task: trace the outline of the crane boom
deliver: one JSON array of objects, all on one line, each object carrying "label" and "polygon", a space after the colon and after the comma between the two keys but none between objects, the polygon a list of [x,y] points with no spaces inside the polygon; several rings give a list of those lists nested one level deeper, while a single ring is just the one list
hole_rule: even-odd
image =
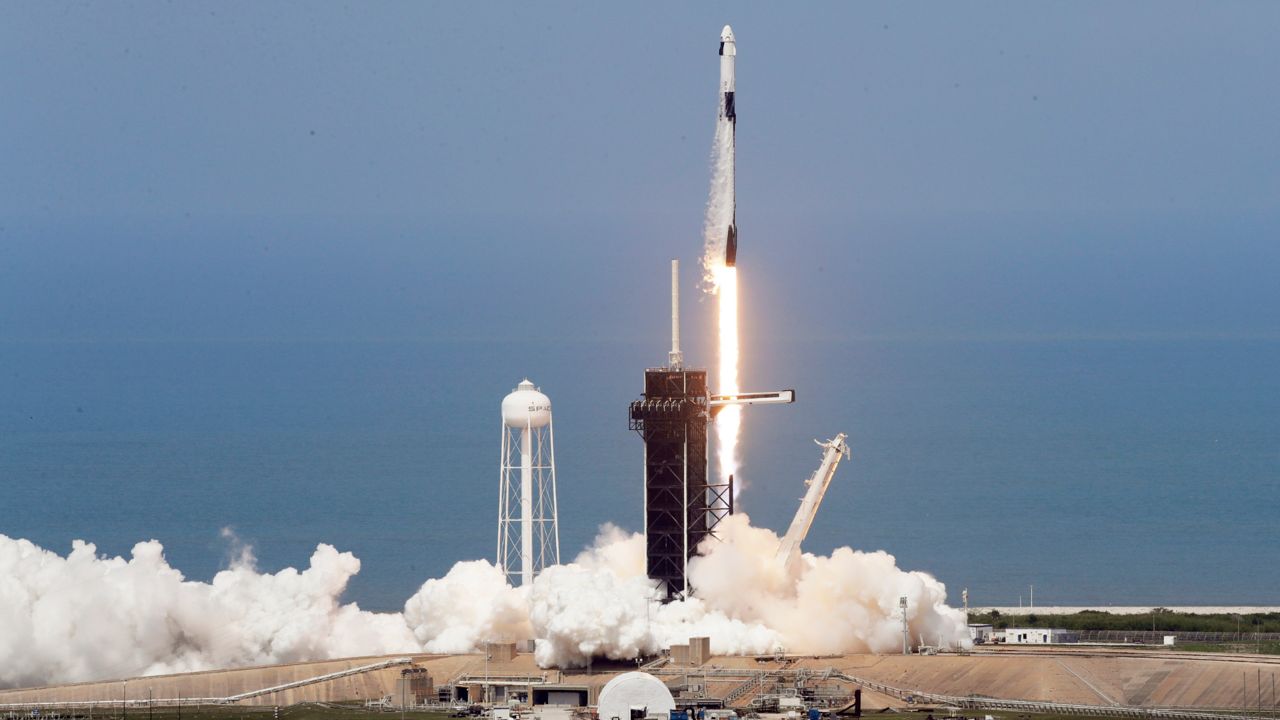
[{"label": "crane boom", "polygon": [[845,433],[841,433],[826,442],[815,441],[824,451],[821,463],[816,471],[806,482],[808,488],[794,517],[779,546],[777,558],[784,568],[788,567],[799,558],[801,544],[807,535],[819,507],[841,459],[849,453]]}]

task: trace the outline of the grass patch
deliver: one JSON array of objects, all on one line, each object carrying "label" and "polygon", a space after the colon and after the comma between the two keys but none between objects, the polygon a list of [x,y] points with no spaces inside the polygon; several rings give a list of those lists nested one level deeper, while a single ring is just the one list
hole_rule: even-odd
[{"label": "grass patch", "polygon": [[1280,633],[1280,612],[1238,615],[1228,614],[1197,614],[1172,612],[1157,608],[1157,612],[1144,614],[1113,614],[1102,611],[1088,611],[1065,615],[1038,615],[1033,613],[1010,615],[997,613],[971,613],[969,623],[991,624],[998,629],[1013,627],[1049,627],[1081,631],[1146,631],[1169,632]]}]

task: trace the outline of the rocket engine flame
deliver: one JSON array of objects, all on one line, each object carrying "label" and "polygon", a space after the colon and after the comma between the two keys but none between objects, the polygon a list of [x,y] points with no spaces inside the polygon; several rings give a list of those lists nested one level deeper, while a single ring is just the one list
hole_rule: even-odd
[{"label": "rocket engine flame", "polygon": [[[718,324],[719,340],[719,394],[736,395],[740,390],[738,375],[739,355],[738,316],[738,283],[736,267],[719,266],[714,271],[719,298],[719,320]],[[738,471],[737,443],[741,420],[741,406],[732,405],[721,408],[715,420],[720,478],[722,484]]]}]

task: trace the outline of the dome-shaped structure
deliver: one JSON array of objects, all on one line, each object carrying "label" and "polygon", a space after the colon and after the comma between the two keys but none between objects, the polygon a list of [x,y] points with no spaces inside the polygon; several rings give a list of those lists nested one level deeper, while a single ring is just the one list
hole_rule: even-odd
[{"label": "dome-shaped structure", "polygon": [[598,705],[598,716],[600,720],[630,720],[632,708],[644,708],[646,716],[659,716],[666,717],[676,706],[673,696],[665,684],[655,676],[642,672],[634,671],[622,674],[609,681],[600,691]]},{"label": "dome-shaped structure", "polygon": [[535,428],[547,426],[551,419],[551,402],[548,396],[539,391],[530,380],[524,379],[517,388],[504,398],[501,405],[503,421],[509,428]]}]

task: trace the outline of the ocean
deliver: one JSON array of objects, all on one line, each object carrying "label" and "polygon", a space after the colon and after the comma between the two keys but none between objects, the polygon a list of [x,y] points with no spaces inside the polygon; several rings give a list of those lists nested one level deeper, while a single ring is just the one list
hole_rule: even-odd
[{"label": "ocean", "polygon": [[[191,579],[206,580],[228,564],[234,548],[223,527],[253,547],[262,571],[305,565],[317,542],[355,553],[364,563],[345,596],[367,609],[397,610],[424,580],[442,575],[455,561],[495,556],[500,400],[527,373],[553,400],[564,560],[590,543],[601,523],[641,529],[641,441],[627,429],[626,406],[641,390],[641,371],[664,356],[651,342],[582,338],[512,345],[500,340],[346,340],[0,341],[0,531],[65,555],[74,538],[94,542],[101,554],[126,554],[134,543],[154,537],[165,545],[168,561]],[[793,406],[749,408],[744,414],[741,509],[757,524],[784,530],[821,453],[810,441],[848,432],[852,455],[839,469],[804,548],[821,554],[843,545],[892,553],[903,568],[931,572],[946,583],[954,605],[965,586],[974,605],[1016,605],[1034,583],[1037,605],[1280,605],[1280,341],[1204,339],[819,339],[774,344],[754,335],[742,378],[746,389],[796,388]]]}]

